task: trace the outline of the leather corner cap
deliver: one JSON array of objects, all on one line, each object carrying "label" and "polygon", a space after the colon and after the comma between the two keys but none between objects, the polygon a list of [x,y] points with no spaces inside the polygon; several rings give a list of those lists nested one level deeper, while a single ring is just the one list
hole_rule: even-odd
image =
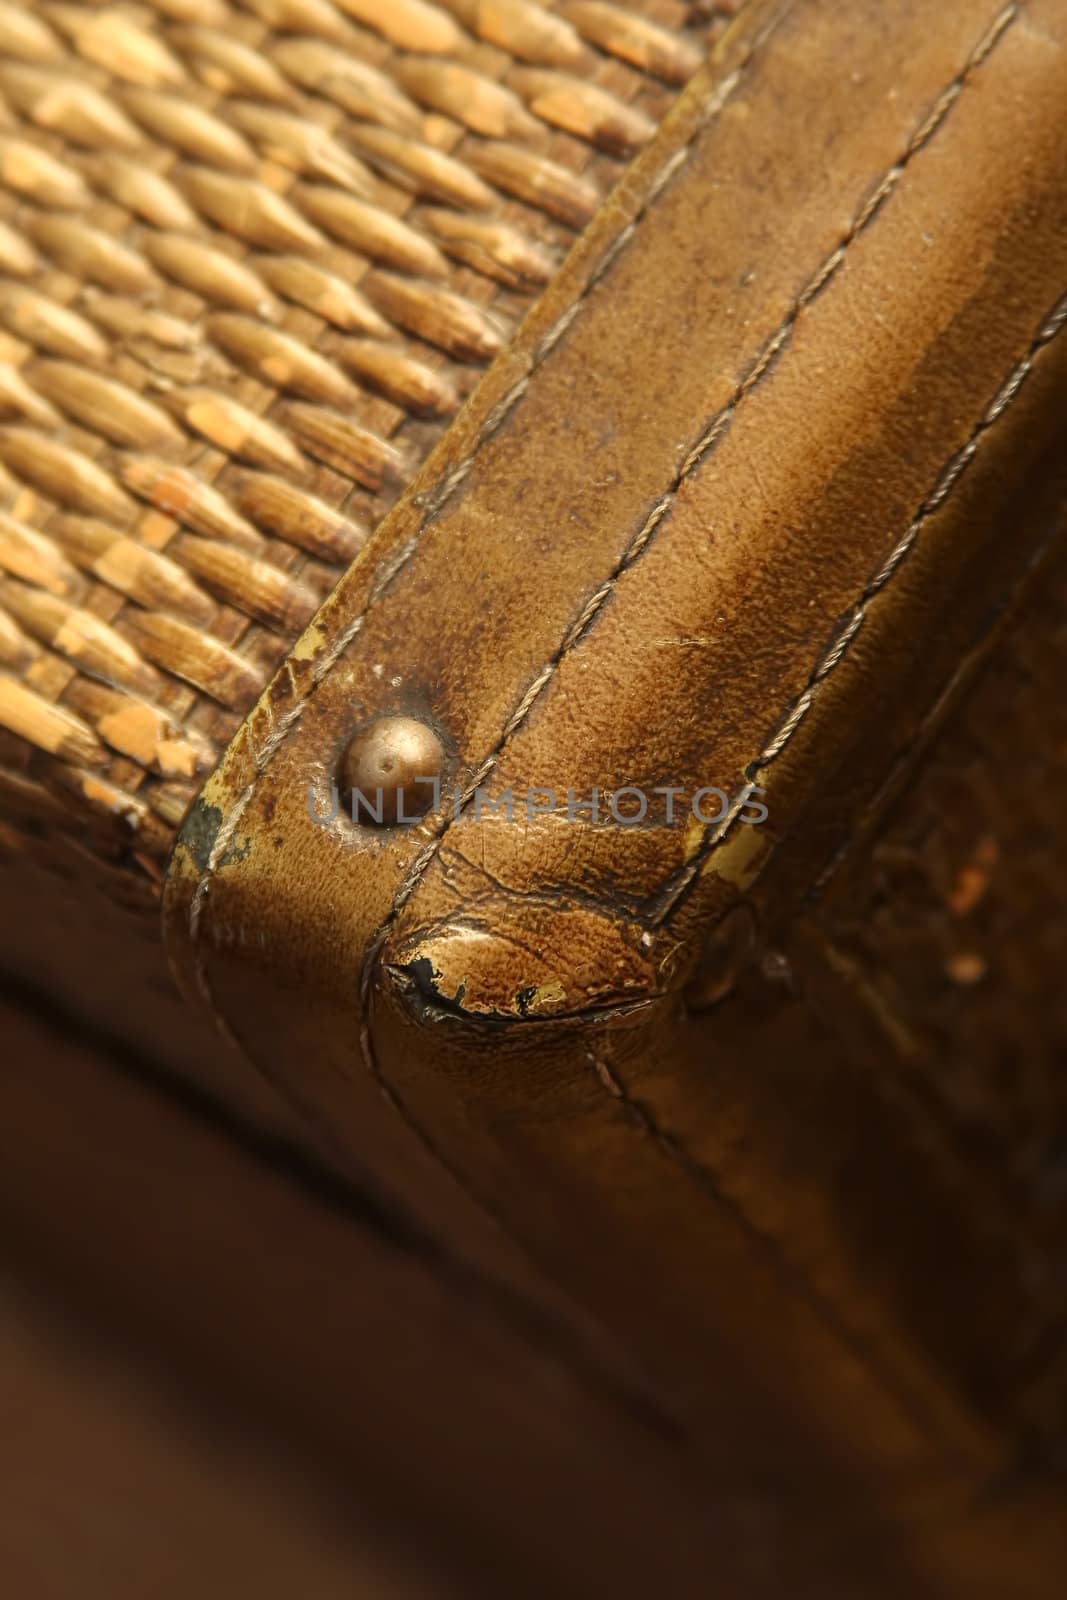
[{"label": "leather corner cap", "polygon": [[[840,761],[850,704],[894,695],[947,594],[957,609],[972,574],[985,599],[1030,557],[1024,548],[989,562],[990,505],[1017,503],[1053,445],[1062,379],[1059,301],[1066,285],[1064,27],[1062,0],[1008,6],[962,0],[931,29],[925,7],[797,2],[752,7],[603,212],[418,480],[326,603],[241,731],[182,834],[170,874],[165,920],[179,967],[242,1036],[273,1008],[244,1019],[225,998],[232,967],[264,969],[303,994],[333,989],[359,1013],[355,972],[429,962],[455,1006],[463,983],[473,1010],[522,1014],[517,995],[574,995],[574,1011],[659,992],[705,929],[772,859],[829,749]],[[306,795],[329,784],[352,725],[398,710],[433,717],[453,741],[460,819],[445,805],[408,830],[316,825]],[[746,833],[727,821],[614,829],[549,817],[475,816],[470,797],[550,785],[556,793],[717,786],[733,797],[747,781],[765,787],[770,821]]]},{"label": "leather corner cap", "polygon": [[[980,633],[981,619],[1027,567],[1045,524],[1027,509],[1056,456],[1067,386],[1064,292],[1067,288],[1067,8],[1062,0],[957,0],[932,22],[928,0],[800,1],[749,6],[614,195],[406,495],[329,598],[231,745],[183,831],[168,876],[165,917],[172,956],[185,982],[309,1116],[364,1147],[393,1067],[374,1047],[373,999],[387,985],[416,1021],[614,1021],[677,993],[709,928],[788,857],[794,877],[821,871],[833,830],[797,828],[832,783],[846,814],[876,791]],[[331,813],[331,785],[354,727],[397,712],[429,719],[448,736],[454,794],[412,827],[368,827]],[[501,795],[546,786],[560,796],[673,787],[686,797],[673,824],[658,812],[625,829],[548,814],[501,816]],[[861,774],[848,766],[857,728],[877,719],[885,737]],[[688,801],[711,786],[729,796],[727,814],[702,822]],[[745,828],[738,795],[757,784],[769,816]]]},{"label": "leather corner cap", "polygon": [[[420,474],[326,602],[242,727],[184,827],[168,875],[164,920],[180,976],[286,1098],[294,1137],[412,1210],[446,1247],[556,1311],[547,1283],[621,1341],[720,1482],[790,1478],[824,1506],[876,1481],[880,1509],[899,1506],[903,1482],[941,1482],[947,1459],[990,1465],[989,1421],[911,1321],[916,1269],[899,1193],[916,1193],[954,1271],[930,1275],[952,1344],[970,1350],[973,1305],[1014,1305],[1021,1269],[1010,1234],[991,1277],[978,1188],[958,1151],[941,1164],[869,1077],[833,1066],[781,1107],[740,1039],[724,1071],[722,1016],[686,1017],[681,991],[708,938],[739,901],[779,918],[818,876],[924,728],[1051,531],[1067,388],[1067,0],[955,0],[932,20],[928,0],[801,0],[748,6],[596,220]],[[398,714],[430,725],[444,749],[441,801],[410,827],[356,823],[332,797],[354,733]],[[544,786],[584,802],[592,791],[678,789],[675,821],[654,808],[636,827],[501,804]],[[839,1091],[862,1111],[864,1150],[889,1150],[861,1204],[876,1245],[852,1253],[840,1172],[856,1155],[834,1111]],[[786,1121],[807,1143],[797,1169],[782,1159]],[[740,796],[755,784],[768,816],[746,825]],[[745,1170],[719,1182],[735,1135]]]},{"label": "leather corner cap", "polygon": [[566,902],[549,895],[486,895],[484,884],[461,912],[391,941],[381,950],[380,971],[415,1015],[430,1023],[448,1017],[501,1024],[552,1019],[603,1023],[643,1011],[663,990],[663,977],[640,947],[641,931],[616,912]]}]

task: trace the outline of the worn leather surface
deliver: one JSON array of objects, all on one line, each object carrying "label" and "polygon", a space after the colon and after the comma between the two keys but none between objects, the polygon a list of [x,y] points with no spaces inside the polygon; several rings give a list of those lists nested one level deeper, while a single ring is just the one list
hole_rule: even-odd
[{"label": "worn leather surface", "polygon": [[[991,1379],[1004,1329],[1024,1314],[1027,1243],[950,1137],[920,1135],[912,1109],[830,1056],[825,1077],[758,1115],[761,1065],[715,1016],[687,1017],[681,996],[709,941],[743,899],[781,916],[819,877],[985,636],[989,618],[1050,536],[1067,376],[1067,7],[958,0],[931,20],[928,5],[799,1],[750,7],[601,214],[407,494],[329,599],[239,734],[183,831],[167,884],[167,935],[182,979],[290,1101],[294,1126],[317,1150],[358,1169],[535,1296],[547,1274],[624,1339],[715,1466],[870,1475],[888,1504],[933,1507],[946,1478],[986,1474],[1014,1448],[1013,1396]],[[411,830],[316,823],[348,735],[372,715],[399,710],[431,718],[447,742],[460,796],[528,788],[763,786],[770,817],[761,825],[597,827],[561,816],[507,817],[441,808]],[[875,1258],[848,1245],[849,1191],[819,1206],[857,1124],[833,1119],[844,1087],[885,1163],[869,1164]],[[937,1249],[923,1259],[892,1243],[901,1192],[914,1199]],[[792,1115],[813,1131],[791,1165],[775,1142]],[[908,1311],[923,1293],[934,1307],[937,1339]]]},{"label": "worn leather surface", "polygon": [[1062,980],[1062,953],[1067,944],[1067,816],[1063,804],[1066,751],[1062,689],[1067,672],[1067,542],[1061,535],[1032,571],[1017,600],[994,626],[994,646],[976,663],[961,664],[968,685],[948,719],[925,729],[917,759],[894,774],[875,804],[860,816],[833,869],[808,895],[801,914],[781,929],[782,949],[809,1008],[821,1009],[864,1072],[913,1098],[917,1117],[965,1150],[985,1194],[998,1194],[1002,1211],[1028,1245],[1017,1314],[1002,1327],[990,1373],[1046,1450],[1061,1450],[1067,1397],[1062,1311],[1067,1205],[1063,1163],[1067,1086],[1067,999]]}]

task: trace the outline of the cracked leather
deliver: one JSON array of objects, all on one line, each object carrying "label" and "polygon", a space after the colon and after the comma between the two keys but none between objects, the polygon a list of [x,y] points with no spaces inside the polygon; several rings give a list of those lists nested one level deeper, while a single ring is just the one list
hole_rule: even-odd
[{"label": "cracked leather", "polygon": [[[1054,523],[1067,377],[1067,4],[956,0],[932,21],[927,0],[798,0],[750,6],[622,183],[405,496],[325,604],[237,736],[182,833],[168,876],[165,921],[175,968],[287,1100],[298,1137],[399,1197],[484,1263],[540,1294],[549,1279],[616,1331],[714,1458],[794,1433],[878,1477],[988,1458],[1012,1400],[995,1376],[998,1341],[1019,1304],[1025,1249],[960,1152],[924,1136],[833,1056],[798,1115],[829,1128],[802,1170],[784,1171],[748,1108],[743,1039],[717,1037],[716,1012],[687,1012],[684,990],[742,903],[759,928],[789,920],[985,639],[990,611],[1020,583]],[[429,719],[442,733],[460,802],[396,829],[317,823],[353,728],[397,710]],[[475,796],[660,787],[742,789],[762,788],[766,822],[667,820],[662,797],[633,828],[475,805]],[[860,1125],[885,1144],[868,1274],[829,1207],[808,1204],[845,1138],[832,1108],[845,1081]],[[949,1333],[938,1351],[908,1313],[915,1264],[895,1232],[896,1188],[923,1206],[959,1271],[929,1292]],[[731,1142],[745,1123],[747,1162],[739,1176]]]}]

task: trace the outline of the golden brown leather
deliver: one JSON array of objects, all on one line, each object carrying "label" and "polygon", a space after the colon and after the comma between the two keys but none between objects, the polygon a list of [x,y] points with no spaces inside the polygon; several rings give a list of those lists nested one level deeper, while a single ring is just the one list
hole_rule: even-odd
[{"label": "golden brown leather", "polygon": [[[167,930],[182,975],[290,1103],[292,1128],[321,1153],[403,1199],[489,1268],[540,1297],[548,1276],[616,1333],[686,1428],[705,1467],[760,1471],[791,1461],[833,1492],[843,1472],[877,1485],[891,1515],[910,1516],[1005,1460],[1028,1425],[1002,1361],[1004,1342],[1054,1327],[1056,1302],[1033,1289],[1036,1246],[950,1129],[926,1126],[915,1100],[826,1041],[817,1082],[789,1077],[800,1021],[759,1034],[683,1007],[683,988],[730,914],[786,922],[931,720],[1057,522],[1067,317],[1067,12],[1061,0],[959,0],[930,25],[929,6],[799,0],[750,7],[600,215],[406,495],[335,590],[241,730],[184,828],[168,881]],[[308,784],[323,813],[346,738],[371,715],[401,709],[431,718],[449,742],[459,791],[669,784],[763,785],[770,818],[762,827],[599,829],[557,816],[529,820],[440,811],[409,831],[318,825],[308,813]],[[860,1149],[866,1184],[834,1185]]]}]

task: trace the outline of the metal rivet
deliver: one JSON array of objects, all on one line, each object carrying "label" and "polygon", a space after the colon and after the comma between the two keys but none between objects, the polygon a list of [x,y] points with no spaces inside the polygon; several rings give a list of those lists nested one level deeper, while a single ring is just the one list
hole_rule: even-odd
[{"label": "metal rivet", "polygon": [[415,821],[432,808],[439,788],[433,780],[441,778],[445,759],[444,747],[438,734],[427,723],[406,715],[386,715],[358,730],[347,746],[340,763],[339,788],[345,805],[357,822],[387,824]]}]

